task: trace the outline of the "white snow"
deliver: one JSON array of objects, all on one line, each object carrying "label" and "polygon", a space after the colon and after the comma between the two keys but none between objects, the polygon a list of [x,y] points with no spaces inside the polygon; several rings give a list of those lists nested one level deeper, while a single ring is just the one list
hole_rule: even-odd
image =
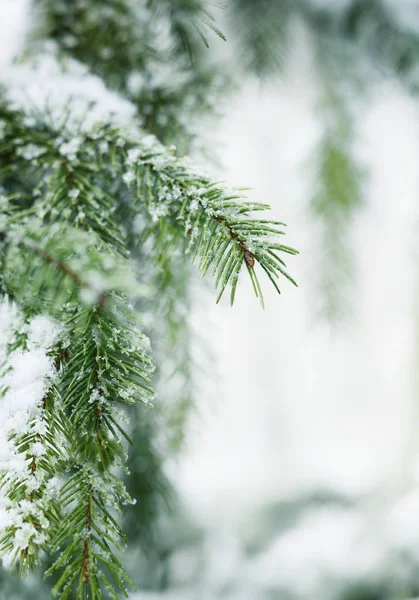
[{"label": "white snow", "polygon": [[133,171],[128,171],[123,175],[123,179],[126,184],[129,185],[135,180],[135,175]]},{"label": "white snow", "polygon": [[[33,539],[36,543],[42,543],[44,538],[41,530],[37,530],[32,524],[25,522],[29,506],[24,502],[19,504],[9,499],[9,492],[13,491],[18,483],[26,485],[28,492],[39,488],[45,481],[47,475],[39,470],[33,473],[25,453],[19,453],[16,444],[25,433],[39,435],[39,440],[33,443],[29,451],[30,456],[36,458],[43,455],[48,451],[42,436],[48,429],[43,417],[42,402],[57,373],[52,359],[47,354],[47,350],[56,340],[60,330],[56,323],[47,317],[38,315],[27,324],[15,304],[4,298],[0,301],[0,393],[0,421],[3,425],[0,429],[0,478],[3,484],[0,490],[0,536],[11,527],[15,528],[14,543],[15,549],[27,547],[29,540]],[[40,523],[47,523],[42,513],[42,504],[34,501],[30,509],[37,517]],[[26,347],[17,344],[17,334],[26,334]],[[16,343],[19,347],[9,350],[9,344]],[[6,565],[11,558],[2,556]]]},{"label": "white snow", "polygon": [[53,43],[48,43],[44,52],[28,63],[8,66],[0,71],[0,84],[4,85],[8,99],[18,108],[30,112],[40,111],[42,115],[47,113],[51,124],[59,129],[64,127],[68,131],[73,131],[74,137],[69,140],[63,140],[59,148],[61,154],[71,159],[76,155],[81,139],[76,136],[80,130],[90,131],[93,125],[105,121],[120,125],[128,125],[134,117],[136,112],[134,105],[117,94],[108,90],[102,80],[97,76],[90,74],[85,66],[72,59],[58,61],[55,55],[56,48]]}]

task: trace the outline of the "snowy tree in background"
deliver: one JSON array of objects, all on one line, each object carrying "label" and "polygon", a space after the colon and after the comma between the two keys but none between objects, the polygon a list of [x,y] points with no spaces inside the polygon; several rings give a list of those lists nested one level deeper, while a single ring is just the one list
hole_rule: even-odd
[{"label": "snowy tree in background", "polygon": [[[196,262],[202,274],[213,273],[219,300],[228,287],[233,304],[240,272],[246,270],[263,305],[263,297],[257,273],[260,267],[279,291],[278,278],[289,277],[283,257],[296,252],[282,243],[283,223],[251,215],[268,210],[269,206],[247,202],[240,191],[231,190],[203,175],[178,156],[190,147],[194,131],[189,125],[193,116],[212,109],[224,85],[216,69],[201,59],[210,31],[222,36],[206,8],[195,0],[161,1],[102,0],[98,2],[47,0],[33,3],[35,25],[29,36],[24,59],[1,74],[0,134],[1,210],[0,230],[1,356],[1,444],[0,547],[3,563],[24,572],[34,567],[45,554],[52,559],[45,575],[54,577],[52,593],[57,598],[117,598],[133,585],[119,555],[127,540],[120,518],[124,505],[138,504],[131,517],[134,530],[144,544],[165,487],[152,412],[154,358],[146,332],[157,341],[159,362],[170,361],[188,386],[188,352],[187,317],[189,273],[184,260]],[[182,386],[178,399],[173,399],[168,427],[176,445],[189,401]],[[127,459],[131,443],[138,460]]]},{"label": "snowy tree in background", "polygon": [[320,243],[313,259],[313,281],[318,285],[314,309],[317,315],[335,324],[351,316],[351,296],[356,278],[357,267],[350,237],[354,219],[367,204],[363,187],[369,164],[362,163],[357,152],[359,116],[371,95],[374,85],[385,80],[396,81],[410,94],[416,95],[418,90],[419,26],[419,9],[416,1],[406,0],[261,0],[232,0],[231,23],[245,67],[259,77],[269,81],[276,74],[286,71],[289,55],[296,42],[296,28],[304,31],[310,49],[317,107],[318,120],[321,125],[321,136],[311,162],[312,174],[305,169],[306,177],[312,184],[309,202],[309,215],[312,222],[318,226]]}]

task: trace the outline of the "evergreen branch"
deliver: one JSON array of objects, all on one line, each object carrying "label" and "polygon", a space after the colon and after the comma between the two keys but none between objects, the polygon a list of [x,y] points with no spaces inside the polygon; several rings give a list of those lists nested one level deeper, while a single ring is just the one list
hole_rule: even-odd
[{"label": "evergreen branch", "polygon": [[[109,546],[106,557],[95,549],[101,538],[109,536],[110,526],[105,506],[118,508],[121,502],[128,502],[129,498],[121,483],[111,475],[110,470],[120,465],[125,455],[121,440],[121,416],[113,404],[117,403],[130,405],[138,401],[149,403],[154,396],[149,384],[154,365],[148,355],[148,343],[138,330],[137,319],[122,295],[106,291],[107,283],[115,283],[114,274],[106,284],[106,271],[114,273],[116,262],[98,252],[99,240],[92,246],[92,233],[70,230],[66,231],[54,225],[44,229],[30,222],[26,229],[25,242],[20,241],[10,230],[5,234],[5,244],[9,246],[5,260],[6,267],[21,281],[22,274],[17,273],[17,266],[29,268],[34,275],[26,274],[23,279],[39,282],[38,292],[43,291],[43,306],[48,289],[46,283],[51,282],[53,294],[50,298],[53,308],[49,310],[55,315],[57,305],[56,296],[60,297],[59,307],[67,302],[69,315],[65,325],[71,339],[59,384],[69,424],[73,432],[84,430],[87,434],[81,438],[68,432],[68,438],[74,440],[70,449],[71,463],[76,471],[85,467],[109,483],[102,490],[96,489],[94,499],[89,486],[87,498],[101,503],[101,510],[94,513],[104,518],[99,524],[92,523],[92,530],[83,541],[83,561],[79,560],[77,536],[81,531],[75,520],[75,514],[72,510],[62,518],[56,537],[60,543],[68,544],[64,553],[75,569],[78,564],[81,570],[76,596],[81,599],[87,586],[98,595],[101,586],[111,589],[108,577],[98,572],[98,562],[105,563],[117,585],[123,589],[128,579]],[[92,279],[92,275],[85,279],[77,273],[85,272],[88,264],[91,273],[98,273],[100,266],[105,277],[96,281],[102,289],[99,295],[94,285],[93,307],[79,309],[76,294],[86,297],[85,291]],[[66,598],[75,583],[74,573],[65,570],[55,589],[62,599]],[[25,296],[16,291],[6,272],[6,282],[25,305]],[[63,564],[61,555],[51,568],[51,572]],[[95,526],[99,537],[93,544],[90,539]],[[77,505],[85,504],[85,495],[78,498]],[[118,548],[116,530],[111,542]],[[77,252],[72,251],[74,241],[78,241]],[[24,265],[22,250],[29,264]],[[57,269],[61,275],[57,288]],[[37,264],[32,255],[42,261]],[[13,543],[9,535],[7,542]]]},{"label": "evergreen branch", "polygon": [[[73,270],[68,266],[65,263],[62,259],[56,258],[46,251],[43,248],[28,244],[24,242],[19,242],[18,246],[21,250],[29,252],[39,256],[48,264],[55,265],[60,272],[66,276],[68,276],[77,287],[87,287],[87,283],[82,281],[79,275]],[[7,234],[5,234],[5,239],[7,242]],[[103,302],[101,298],[99,303]]]},{"label": "evergreen branch", "polygon": [[[92,230],[118,249],[120,245],[116,240],[118,225],[114,223],[111,229],[112,239],[104,231],[108,231],[107,222],[97,218],[96,209],[104,202],[104,213],[114,212],[117,206],[110,207],[112,200],[106,193],[99,193],[100,200],[92,201],[92,190],[99,190],[95,183],[95,167],[86,166],[90,155],[100,156],[102,166],[108,162],[110,153],[114,170],[116,160],[125,171],[121,178],[129,186],[135,181],[138,201],[137,211],[142,213],[152,228],[159,219],[170,218],[175,238],[189,236],[189,246],[187,250],[195,260],[199,257],[199,267],[203,275],[212,267],[216,280],[216,287],[220,289],[219,300],[228,284],[232,283],[231,302],[233,304],[238,277],[243,264],[253,269],[258,262],[273,283],[281,274],[295,284],[294,280],[288,275],[284,261],[277,253],[296,255],[295,249],[277,242],[278,236],[283,234],[283,222],[249,218],[252,212],[269,210],[269,205],[245,202],[240,192],[231,191],[197,173],[186,162],[176,158],[152,137],[139,137],[134,140],[132,135],[119,128],[107,128],[102,125],[84,135],[84,143],[80,141],[76,156],[65,160],[66,165],[60,176],[54,173],[45,177],[41,185],[52,189],[53,198],[49,194],[41,199],[42,213],[47,217],[55,219],[60,215],[59,206],[68,204],[69,186],[68,172],[71,173],[70,187],[77,181],[80,192],[76,197],[76,202],[83,215],[83,219],[78,219],[79,225]],[[34,128],[33,137],[44,151],[51,153],[51,139],[43,124]],[[250,276],[256,286],[257,294],[263,303],[256,274]],[[69,219],[77,219],[73,208],[66,208]],[[52,150],[54,158],[57,150]]]},{"label": "evergreen branch", "polygon": [[[92,6],[88,6],[81,0],[76,0],[64,6],[54,0],[36,0],[42,15],[40,29],[34,32],[33,38],[44,38],[46,34],[56,42],[62,54],[83,61],[93,73],[100,75],[109,87],[123,93],[135,103],[143,120],[143,128],[157,135],[163,143],[176,143],[179,152],[188,153],[194,138],[193,117],[217,113],[218,98],[223,97],[230,84],[230,76],[222,72],[220,64],[216,70],[203,53],[204,45],[209,45],[203,29],[213,32],[220,38],[225,39],[201,0],[159,1],[152,0],[147,3],[148,21],[144,23],[144,9],[139,5],[126,0],[119,2],[112,0],[92,0]],[[166,26],[163,34],[161,25],[162,21]],[[27,53],[34,52],[30,46]],[[76,29],[78,36],[72,35]]]},{"label": "evergreen branch", "polygon": [[243,67],[258,76],[265,76],[282,68],[288,42],[288,26],[292,12],[298,12],[299,0],[260,0],[256,3],[252,0],[232,0],[229,13],[230,20],[239,45]]},{"label": "evergreen branch", "polygon": [[365,58],[375,67],[392,72],[413,90],[417,89],[418,83],[416,65],[419,54],[419,37],[417,31],[404,25],[395,13],[398,9],[380,0],[351,0],[342,4],[338,3],[318,4],[305,0],[232,0],[230,14],[230,19],[242,53],[244,66],[258,76],[276,72],[282,67],[284,56],[288,50],[290,39],[290,24],[297,19],[305,24],[321,49],[320,64],[332,64],[339,77],[351,75],[359,76],[360,72],[359,65],[365,70]]},{"label": "evergreen branch", "polygon": [[[2,266],[2,288],[16,299],[28,315],[46,312],[58,318],[64,327],[67,346],[56,349],[55,358],[61,364],[57,386],[66,419],[65,434],[69,444],[68,457],[59,470],[66,478],[60,497],[61,518],[50,547],[59,554],[47,574],[59,574],[53,593],[64,600],[74,593],[77,599],[110,597],[117,598],[118,590],[125,594],[130,581],[117,556],[126,540],[118,521],[123,505],[132,501],[116,472],[125,469],[127,443],[132,435],[145,435],[138,449],[151,457],[151,473],[132,488],[141,495],[139,515],[142,527],[157,511],[151,501],[168,490],[154,440],[156,425],[146,416],[139,425],[140,406],[144,412],[154,399],[150,383],[154,367],[146,337],[142,336],[137,315],[127,297],[140,296],[138,305],[144,308],[141,289],[133,276],[134,262],[129,258],[132,253],[168,275],[168,287],[177,280],[176,259],[189,252],[203,274],[212,268],[220,298],[230,282],[233,303],[240,271],[245,264],[257,296],[264,302],[255,267],[258,262],[279,291],[276,279],[281,274],[290,279],[280,253],[295,254],[294,249],[279,243],[283,223],[250,217],[250,213],[270,207],[243,201],[241,192],[232,192],[198,173],[151,137],[143,137],[134,118],[130,127],[123,127],[106,110],[102,121],[91,119],[90,105],[73,116],[70,104],[59,104],[60,110],[32,110],[25,102],[12,109],[4,102],[0,107],[0,177],[8,198],[5,216],[0,222],[0,258]],[[126,427],[125,408],[136,406],[136,420],[131,431]],[[153,237],[157,252],[150,258],[147,248],[138,249],[138,243]],[[185,330],[175,307],[170,318]],[[41,465],[32,455],[29,468],[37,472]]]},{"label": "evergreen branch", "polygon": [[114,288],[132,294],[136,286],[131,268],[123,259],[107,251],[93,232],[88,233],[71,227],[60,227],[58,223],[45,228],[38,220],[30,219],[25,224],[19,221],[12,224],[2,231],[3,242],[2,258],[4,283],[9,294],[24,304],[29,311],[36,313],[41,307],[56,316],[66,302],[75,301],[77,297],[82,303],[104,305],[106,293]]},{"label": "evergreen branch", "polygon": [[[125,454],[120,437],[122,418],[115,407],[115,403],[130,405],[138,401],[149,403],[154,395],[149,385],[154,365],[148,355],[148,342],[138,331],[134,314],[121,295],[109,293],[91,308],[76,311],[66,322],[66,328],[71,334],[71,341],[66,353],[66,358],[59,384],[71,432],[67,436],[73,440],[70,450],[71,463],[76,471],[87,469],[92,476],[88,488],[84,485],[73,489],[77,499],[77,508],[81,505],[86,507],[83,529],[85,537],[82,546],[82,561],[79,560],[79,540],[82,533],[82,521],[75,519],[80,516],[76,509],[64,514],[57,531],[54,548],[66,543],[67,547],[51,568],[50,573],[63,565],[63,555],[73,567],[72,571],[65,570],[55,588],[61,599],[67,598],[75,582],[74,570],[77,566],[80,571],[76,597],[82,599],[86,587],[98,596],[102,585],[110,589],[108,577],[98,572],[98,563],[104,563],[118,586],[124,590],[129,579],[109,546],[105,544],[106,556],[96,548],[112,532],[112,546],[119,547],[117,539],[122,537],[122,531],[110,524],[109,508],[119,508],[120,503],[130,501],[122,483],[111,475],[110,470],[120,465]],[[36,253],[47,265],[59,268],[63,275],[79,288],[85,285],[80,277],[60,259],[51,256],[51,251],[36,249]],[[18,249],[33,250],[33,246],[17,242]],[[52,236],[45,246],[50,249],[51,241],[57,251],[56,237]],[[94,495],[91,486],[96,472],[96,485]],[[86,436],[78,437],[76,431],[86,431]],[[70,495],[67,506],[74,502],[75,496]],[[7,543],[14,543],[9,534]],[[98,480],[102,480],[103,488],[98,486]],[[62,503],[67,489],[64,485]],[[40,279],[45,282],[45,275]]]},{"label": "evergreen branch", "polygon": [[44,396],[42,412],[29,425],[30,434],[16,436],[14,441],[17,451],[25,456],[28,472],[23,476],[15,476],[12,471],[0,474],[2,492],[8,499],[10,503],[7,510],[11,512],[17,510],[21,519],[9,527],[0,539],[0,555],[13,556],[12,563],[18,563],[20,571],[30,571],[39,561],[39,550],[48,550],[55,530],[60,522],[58,497],[60,468],[59,461],[63,459],[63,448],[58,449],[62,427],[58,420],[61,416],[53,392]]},{"label": "evergreen branch", "polygon": [[315,270],[320,275],[317,282],[320,314],[333,322],[347,315],[350,311],[349,285],[353,278],[353,254],[348,237],[347,230],[362,202],[361,185],[361,170],[353,156],[352,142],[353,124],[344,101],[326,80],[325,100],[321,108],[326,118],[325,130],[316,151],[315,191],[310,204],[310,208],[320,227],[320,249],[319,264]]},{"label": "evergreen branch", "polygon": [[[2,419],[0,474],[0,509],[2,513],[2,521],[0,525],[0,556],[12,564],[17,563],[21,571],[26,571],[39,562],[39,551],[48,548],[55,528],[59,520],[59,506],[57,499],[59,484],[58,476],[62,467],[65,444],[62,414],[57,390],[53,382],[56,373],[52,367],[52,359],[45,354],[49,351],[41,337],[47,334],[52,341],[56,336],[49,322],[26,322],[9,301],[3,299],[0,307],[3,330],[14,327],[13,335],[6,349],[0,347],[0,360],[5,353],[5,359],[0,366],[0,398],[6,409]],[[31,364],[28,374],[21,376],[22,362]],[[13,404],[13,411],[8,412],[7,404]],[[9,320],[13,314],[12,325]],[[13,318],[17,323],[13,326]]]},{"label": "evergreen branch", "polygon": [[[241,268],[245,264],[252,271],[251,280],[256,281],[254,270],[257,261],[273,282],[280,274],[295,283],[285,270],[286,264],[275,252],[280,252],[293,255],[298,252],[292,248],[276,242],[276,237],[283,234],[281,222],[248,218],[252,212],[270,209],[268,205],[244,202],[240,193],[232,192],[196,173],[180,161],[163,154],[161,149],[157,147],[153,154],[150,150],[142,156],[137,147],[127,151],[128,175],[137,182],[137,194],[143,204],[145,200],[152,219],[157,220],[170,216],[183,226],[183,232],[191,239],[186,253],[192,253],[193,260],[199,259],[198,265],[204,276],[211,267],[216,278],[216,287],[220,287],[219,301],[230,280],[232,282],[231,305],[234,301],[236,285]],[[262,302],[262,295],[257,293]],[[160,203],[156,202],[156,194]]]},{"label": "evergreen branch", "polygon": [[64,569],[62,575],[53,589],[53,595],[63,600],[68,598],[75,585],[76,600],[83,600],[86,594],[93,599],[102,597],[102,586],[114,598],[119,598],[114,590],[114,584],[127,596],[126,586],[132,587],[132,583],[114,553],[113,547],[120,550],[119,539],[126,539],[121,529],[105,505],[110,503],[116,508],[129,499],[120,481],[108,472],[99,473],[89,464],[78,468],[63,488],[64,504],[68,510],[66,518],[61,526],[52,549],[57,550],[62,543],[68,542],[66,546],[50,569],[46,573],[47,577],[59,569]]}]

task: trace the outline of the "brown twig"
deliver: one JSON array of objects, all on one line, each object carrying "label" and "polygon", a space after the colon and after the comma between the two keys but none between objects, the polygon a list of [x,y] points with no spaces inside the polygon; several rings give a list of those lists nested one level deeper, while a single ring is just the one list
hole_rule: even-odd
[{"label": "brown twig", "polygon": [[82,580],[83,584],[87,583],[89,579],[89,565],[90,561],[89,546],[89,537],[91,528],[92,520],[92,508],[91,504],[92,500],[92,491],[93,490],[89,489],[87,507],[86,512],[85,523],[87,531],[87,535],[84,543],[82,569],[83,569]]},{"label": "brown twig", "polygon": [[244,256],[245,261],[250,268],[254,268],[255,263],[255,259],[254,255],[245,245],[240,239],[238,235],[232,230],[230,226],[224,218],[220,216],[215,216],[215,219],[220,223],[224,225],[227,229],[231,238],[237,241],[240,248]]}]

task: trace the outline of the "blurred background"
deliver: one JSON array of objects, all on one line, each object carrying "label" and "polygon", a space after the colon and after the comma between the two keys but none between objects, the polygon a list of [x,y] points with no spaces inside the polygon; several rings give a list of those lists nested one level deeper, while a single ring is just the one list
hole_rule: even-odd
[{"label": "blurred background", "polygon": [[[281,298],[266,287],[266,309],[261,311],[246,281],[242,282],[234,310],[225,303],[215,307],[212,292],[194,284],[188,323],[191,329],[195,404],[185,425],[183,449],[163,462],[177,499],[157,515],[156,550],[149,554],[139,544],[128,551],[128,561],[140,587],[131,600],[409,600],[419,596],[419,450],[418,323],[419,127],[419,3],[415,0],[231,0],[219,19],[229,43],[211,38],[210,52],[224,67],[234,83],[216,107],[217,121],[199,118],[200,145],[190,146],[195,159],[231,185],[250,186],[249,198],[271,204],[276,215],[288,224],[288,242],[301,252],[289,267],[300,288],[284,285]],[[3,65],[19,52],[28,12],[28,2],[3,0],[0,45]],[[35,597],[35,589],[4,578],[0,599]]]}]

